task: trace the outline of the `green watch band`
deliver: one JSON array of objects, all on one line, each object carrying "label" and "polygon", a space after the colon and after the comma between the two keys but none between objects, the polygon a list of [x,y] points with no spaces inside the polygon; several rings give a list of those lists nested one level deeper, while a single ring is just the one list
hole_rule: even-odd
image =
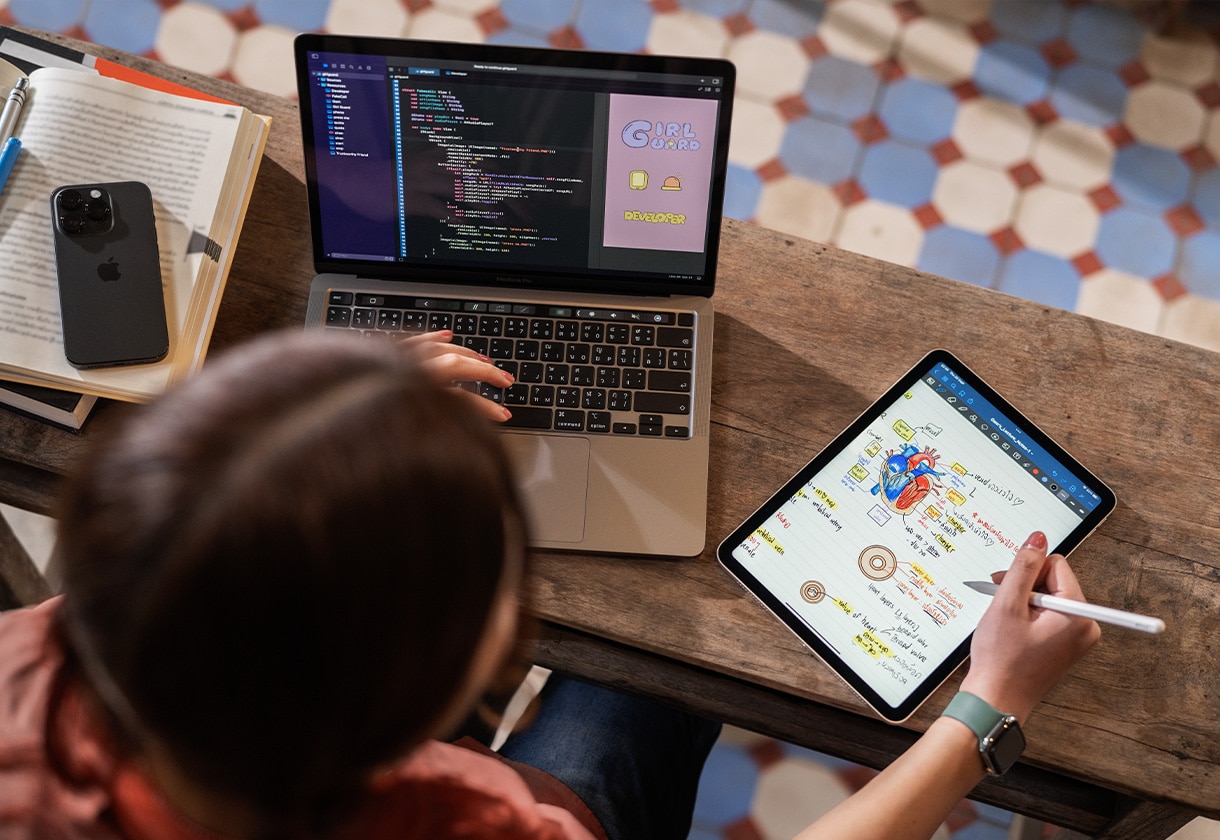
[{"label": "green watch band", "polygon": [[941,714],[958,720],[971,729],[979,739],[979,752],[986,770],[993,775],[1001,775],[1014,765],[1024,749],[1026,741],[1015,716],[1002,713],[980,698],[968,692],[959,691]]}]

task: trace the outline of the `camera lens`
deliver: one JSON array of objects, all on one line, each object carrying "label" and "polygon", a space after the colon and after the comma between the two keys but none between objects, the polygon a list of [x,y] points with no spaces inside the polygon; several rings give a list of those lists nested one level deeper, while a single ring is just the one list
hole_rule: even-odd
[{"label": "camera lens", "polygon": [[85,220],[79,213],[71,213],[60,217],[60,224],[62,229],[69,234],[76,234],[82,232],[85,227]]},{"label": "camera lens", "polygon": [[110,210],[105,200],[91,200],[86,204],[85,211],[86,215],[91,219],[95,221],[103,221],[109,216]]},{"label": "camera lens", "polygon": [[80,207],[83,202],[83,198],[79,192],[73,189],[60,192],[58,200],[61,207],[67,210],[74,210]]}]

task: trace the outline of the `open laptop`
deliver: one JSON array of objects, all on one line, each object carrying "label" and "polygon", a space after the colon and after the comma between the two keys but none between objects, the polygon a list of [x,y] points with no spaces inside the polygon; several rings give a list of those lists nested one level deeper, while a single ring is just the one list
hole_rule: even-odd
[{"label": "open laptop", "polygon": [[444,328],[513,373],[517,384],[504,390],[469,384],[514,413],[503,430],[529,512],[534,545],[559,549],[688,556],[700,553],[705,544],[714,285],[735,71],[728,61],[309,34],[297,36],[295,53],[315,262],[306,328],[359,330],[375,338]]}]

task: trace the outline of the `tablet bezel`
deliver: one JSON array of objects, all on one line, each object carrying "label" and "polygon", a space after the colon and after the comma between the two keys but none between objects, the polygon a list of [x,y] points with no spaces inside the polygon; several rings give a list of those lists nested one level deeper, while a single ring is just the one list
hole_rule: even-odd
[{"label": "tablet bezel", "polygon": [[1050,551],[1066,555],[1101,524],[1116,506],[1116,496],[1110,488],[959,359],[947,350],[938,349],[930,352],[900,378],[717,546],[717,558],[722,566],[841,678],[885,721],[896,724],[906,721],[968,657],[973,631],[897,705],[890,704],[814,633],[805,626],[802,620],[733,556],[733,551],[761,527],[825,466],[850,445],[884,412],[891,409],[901,397],[942,362],[1010,420],[1019,425],[1020,430],[1097,493],[1101,502],[1064,538],[1050,547]]}]

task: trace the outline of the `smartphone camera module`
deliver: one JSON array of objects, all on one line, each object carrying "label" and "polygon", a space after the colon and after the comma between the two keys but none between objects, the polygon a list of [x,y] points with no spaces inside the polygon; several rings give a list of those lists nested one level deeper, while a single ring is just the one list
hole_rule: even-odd
[{"label": "smartphone camera module", "polygon": [[55,203],[59,226],[64,233],[70,236],[97,235],[110,232],[113,221],[113,216],[109,194],[104,190],[94,187],[83,191],[71,188],[62,190],[57,194]]}]

